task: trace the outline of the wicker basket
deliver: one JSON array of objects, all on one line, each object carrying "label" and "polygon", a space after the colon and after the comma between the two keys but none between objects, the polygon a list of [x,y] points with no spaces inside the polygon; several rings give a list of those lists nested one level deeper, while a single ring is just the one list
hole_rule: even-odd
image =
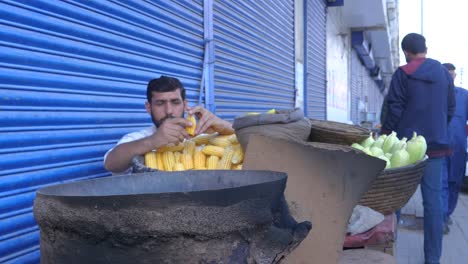
[{"label": "wicker basket", "polygon": [[412,196],[416,190],[424,173],[427,157],[424,159],[414,164],[403,167],[385,170],[380,173],[370,187],[368,191],[364,194],[359,203],[360,205],[367,206],[385,215],[393,213],[404,206]]},{"label": "wicker basket", "polygon": [[359,143],[368,137],[371,131],[362,127],[336,122],[330,121],[326,121],[314,119],[310,119],[311,123],[311,132],[309,140],[313,142],[319,142],[336,144],[345,145],[350,145],[353,143]]}]

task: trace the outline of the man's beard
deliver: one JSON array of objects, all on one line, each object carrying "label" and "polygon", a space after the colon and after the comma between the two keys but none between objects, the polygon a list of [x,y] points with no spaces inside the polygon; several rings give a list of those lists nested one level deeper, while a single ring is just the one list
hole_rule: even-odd
[{"label": "man's beard", "polygon": [[156,120],[154,115],[151,111],[151,119],[154,125],[158,128],[167,120],[173,118],[174,118],[176,117],[172,115],[168,115],[159,120]]}]

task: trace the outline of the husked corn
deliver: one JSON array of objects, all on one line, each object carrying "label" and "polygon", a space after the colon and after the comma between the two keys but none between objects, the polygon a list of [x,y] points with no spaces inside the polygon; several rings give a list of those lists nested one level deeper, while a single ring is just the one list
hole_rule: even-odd
[{"label": "husked corn", "polygon": [[197,147],[194,152],[194,156],[193,158],[194,164],[194,168],[197,169],[206,169],[206,157],[202,150],[203,147]]},{"label": "husked corn", "polygon": [[217,169],[217,166],[219,161],[219,157],[217,156],[212,155],[210,156],[209,156],[207,160],[207,164],[206,166],[207,170],[213,170]]},{"label": "husked corn", "polygon": [[188,154],[192,156],[193,156],[196,145],[194,141],[190,140],[186,140],[184,143],[184,147],[183,152]]},{"label": "husked corn", "polygon": [[213,137],[210,141],[210,144],[224,148],[225,148],[231,145],[231,143],[228,139],[227,137],[223,136],[219,136],[214,138]]},{"label": "husked corn", "polygon": [[187,170],[193,169],[194,165],[193,164],[193,160],[192,155],[191,155],[187,153],[183,153],[181,157],[181,161],[186,171]]},{"label": "husked corn", "polygon": [[183,164],[181,163],[175,163],[173,169],[173,171],[184,171],[185,169]]},{"label": "husked corn", "polygon": [[217,169],[220,169],[225,170],[230,169],[232,164],[231,161],[234,153],[234,149],[231,147],[227,147],[221,159],[218,163],[217,165]]},{"label": "husked corn", "polygon": [[163,153],[163,159],[164,167],[166,171],[172,171],[175,163],[176,163],[175,160],[174,153],[170,151],[168,151]]},{"label": "husked corn", "polygon": [[191,136],[194,136],[195,135],[196,125],[196,120],[194,116],[195,115],[188,115],[187,120],[191,122],[192,124],[191,126],[187,126],[186,129],[187,133]]},{"label": "husked corn", "polygon": [[165,170],[164,166],[163,157],[162,158],[163,154],[164,153],[157,152],[155,153],[156,157],[156,158],[158,170],[162,170],[163,171]]},{"label": "husked corn", "polygon": [[167,151],[173,152],[182,151],[184,148],[184,144],[179,144],[177,145],[169,145],[161,147],[157,149],[157,152],[169,152]]},{"label": "husked corn", "polygon": [[198,135],[191,139],[192,141],[196,143],[196,145],[201,145],[208,144],[211,139],[219,135],[217,134],[219,133],[213,133],[211,134],[202,134]]},{"label": "husked corn", "polygon": [[238,165],[233,165],[232,168],[232,170],[242,170],[242,164],[236,164]]},{"label": "husked corn", "polygon": [[234,164],[239,164],[243,162],[243,159],[244,155],[241,147],[239,146],[241,145],[234,145],[234,153],[231,162]]},{"label": "husked corn", "polygon": [[222,157],[224,153],[224,148],[216,146],[210,145],[208,145],[204,147],[202,151],[203,151],[204,154],[208,155],[212,155],[220,157]]},{"label": "husked corn", "polygon": [[145,165],[150,168],[157,169],[158,169],[156,155],[156,153],[152,151],[147,153],[146,153],[144,157],[145,159]]},{"label": "husked corn", "polygon": [[231,144],[235,145],[233,144],[237,144],[239,143],[237,138],[236,134],[231,134],[233,135],[229,135],[227,138],[231,143]]},{"label": "husked corn", "polygon": [[175,163],[177,163],[181,162],[181,153],[179,152],[174,152],[174,157]]}]

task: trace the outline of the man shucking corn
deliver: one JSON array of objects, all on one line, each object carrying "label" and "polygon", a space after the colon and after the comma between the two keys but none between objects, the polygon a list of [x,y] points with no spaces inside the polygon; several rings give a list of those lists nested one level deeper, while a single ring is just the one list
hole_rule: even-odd
[{"label": "man shucking corn", "polygon": [[[190,138],[189,133],[195,136],[204,133],[212,133],[216,132],[220,135],[232,135],[234,131],[230,123],[221,119],[206,109],[201,106],[196,106],[190,109],[187,105],[184,86],[177,78],[162,76],[159,78],[149,81],[147,88],[147,100],[145,103],[146,112],[150,115],[154,125],[145,129],[124,135],[118,142],[116,146],[109,150],[104,157],[104,167],[109,171],[115,174],[123,174],[131,172],[131,161],[134,156],[140,155],[169,146],[181,145],[185,138]],[[173,158],[176,162],[175,157],[170,158],[171,154],[166,154],[166,160],[171,163]],[[183,119],[184,111],[186,111],[191,120]],[[195,127],[194,114],[198,119],[198,123]],[[177,169],[181,168],[179,164]]]}]

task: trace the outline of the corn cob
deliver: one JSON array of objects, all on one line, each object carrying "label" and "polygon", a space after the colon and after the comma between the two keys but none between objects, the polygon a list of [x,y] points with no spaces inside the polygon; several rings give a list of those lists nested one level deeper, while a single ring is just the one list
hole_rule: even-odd
[{"label": "corn cob", "polygon": [[208,145],[203,148],[202,152],[207,155],[212,155],[220,157],[222,157],[224,153],[224,148],[216,146]]},{"label": "corn cob", "polygon": [[195,115],[188,115],[187,120],[191,122],[192,124],[191,126],[187,126],[186,129],[187,133],[191,136],[194,136],[195,135],[196,125],[196,120],[194,116]]},{"label": "corn cob", "polygon": [[185,169],[188,170],[193,169],[194,165],[193,164],[193,160],[192,155],[191,155],[188,153],[183,153],[181,157],[181,161]]},{"label": "corn cob", "polygon": [[226,136],[219,136],[214,138],[213,137],[210,141],[210,144],[224,148],[225,148],[231,145],[231,143]]},{"label": "corn cob", "polygon": [[169,145],[168,145],[161,147],[157,149],[157,152],[171,152],[182,151],[184,147],[184,144],[180,144],[176,145],[171,144]]},{"label": "corn cob", "polygon": [[229,148],[226,148],[224,154],[221,159],[218,163],[217,168],[218,169],[226,170],[231,169],[231,161],[233,157],[234,151],[235,150],[231,147],[227,147]]},{"label": "corn cob", "polygon": [[165,170],[164,166],[163,157],[162,159],[163,154],[158,152],[155,153],[156,156],[157,166],[159,170]]},{"label": "corn cob", "polygon": [[233,163],[232,170],[242,170],[242,164],[240,164],[234,165]]},{"label": "corn cob", "polygon": [[181,163],[175,163],[172,171],[184,171],[185,169],[184,170],[184,165]]},{"label": "corn cob", "polygon": [[239,143],[237,138],[236,134],[232,134],[232,135],[227,136],[227,138],[231,143],[231,144],[235,145],[233,144],[237,144]]},{"label": "corn cob", "polygon": [[174,153],[170,151],[168,151],[163,153],[163,159],[164,167],[166,171],[172,171],[175,163],[175,160]]},{"label": "corn cob", "polygon": [[151,152],[153,151],[146,153],[144,157],[145,159],[145,165],[150,168],[156,169],[158,168],[157,163],[156,155],[155,152]]},{"label": "corn cob", "polygon": [[242,163],[244,156],[242,149],[240,146],[241,145],[234,145],[234,153],[231,162],[234,164],[238,164]]},{"label": "corn cob", "polygon": [[207,165],[206,166],[207,170],[215,170],[217,167],[219,161],[219,157],[217,156],[211,155],[213,156],[208,157],[207,161]]},{"label": "corn cob", "polygon": [[195,142],[191,140],[186,140],[184,143],[184,147],[183,152],[189,154],[191,156],[195,155],[194,154],[194,151],[196,146]]},{"label": "corn cob", "polygon": [[194,164],[194,168],[197,169],[206,169],[206,157],[204,153],[202,151],[202,147],[197,147],[194,152],[194,158],[193,156]]},{"label": "corn cob", "polygon": [[214,133],[212,134],[201,134],[191,139],[193,141],[198,145],[208,144],[211,138],[218,136],[218,133]]},{"label": "corn cob", "polygon": [[181,162],[181,153],[179,152],[174,152],[174,157],[175,163],[177,163]]}]

